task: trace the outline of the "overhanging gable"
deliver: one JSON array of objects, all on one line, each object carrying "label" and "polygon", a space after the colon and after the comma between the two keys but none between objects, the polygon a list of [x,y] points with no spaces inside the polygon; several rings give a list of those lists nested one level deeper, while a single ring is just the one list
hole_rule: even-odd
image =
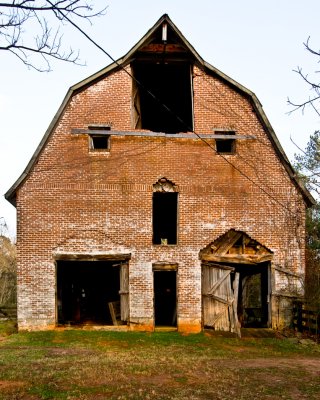
[{"label": "overhanging gable", "polygon": [[273,252],[263,245],[249,236],[244,232],[233,229],[231,229],[219,237],[213,242],[200,251],[199,257],[202,261],[237,264],[258,264],[264,262],[271,261],[273,257]]}]

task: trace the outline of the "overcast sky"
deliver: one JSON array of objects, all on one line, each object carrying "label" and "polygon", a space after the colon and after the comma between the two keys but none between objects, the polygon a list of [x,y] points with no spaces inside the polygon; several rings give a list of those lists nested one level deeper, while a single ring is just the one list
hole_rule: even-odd
[{"label": "overcast sky", "polygon": [[[108,5],[107,15],[94,21],[93,26],[83,25],[89,35],[115,58],[121,57],[144,35],[163,14],[167,13],[187,39],[204,59],[255,93],[259,99],[284,149],[291,161],[296,150],[290,141],[290,134],[300,146],[305,147],[309,137],[319,126],[319,118],[310,110],[306,110],[303,116],[300,112],[288,115],[287,97],[297,101],[306,99],[310,95],[310,91],[293,71],[299,65],[310,74],[318,68],[317,59],[305,50],[303,44],[309,36],[315,49],[320,49],[320,0],[241,0],[224,0],[224,2],[211,0],[163,0],[159,1],[141,0],[100,0],[95,2]],[[28,69],[13,56],[5,52],[0,52],[0,164],[0,215],[6,219],[11,235],[15,235],[15,208],[4,199],[4,194],[18,178],[25,168],[61,103],[69,87],[108,65],[111,61],[88,41],[70,30],[64,36],[65,43],[81,50],[81,58],[87,63],[85,67],[56,62],[52,64],[53,72],[41,73]]]}]

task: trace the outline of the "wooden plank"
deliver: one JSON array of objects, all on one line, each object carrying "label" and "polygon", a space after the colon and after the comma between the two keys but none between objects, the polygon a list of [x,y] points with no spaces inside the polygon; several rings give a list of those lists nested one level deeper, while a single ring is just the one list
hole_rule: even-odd
[{"label": "wooden plank", "polygon": [[233,286],[234,298],[233,307],[234,325],[235,333],[239,336],[237,337],[241,338],[241,325],[238,319],[238,310],[237,312],[238,304],[239,282],[240,277],[240,273],[237,272],[235,275],[235,278],[233,282]]},{"label": "wooden plank", "polygon": [[[227,139],[226,135],[218,135],[209,133],[205,134],[201,134],[187,133],[170,133],[146,131],[125,131],[103,130],[99,130],[99,135],[125,136],[150,137],[164,137],[190,139],[199,139],[199,137],[205,139]],[[71,134],[86,134],[88,135],[97,134],[96,130],[85,129],[79,128],[75,128],[71,129]],[[252,140],[256,139],[256,136],[252,135],[234,135],[231,139],[239,140]],[[231,137],[228,135],[228,139]]]},{"label": "wooden plank", "polygon": [[154,263],[152,266],[152,270],[155,271],[176,271],[178,268],[178,264],[176,263],[164,263],[160,262],[158,263]]},{"label": "wooden plank", "polygon": [[123,254],[107,254],[95,253],[97,254],[90,253],[86,254],[76,253],[55,253],[54,255],[54,259],[56,260],[81,261],[92,261],[109,260],[107,261],[129,260],[131,257],[131,253]]},{"label": "wooden plank", "polygon": [[217,254],[221,256],[227,253],[227,252],[239,239],[242,235],[242,232],[232,231],[231,229],[225,236],[223,241],[216,251],[215,250],[215,254]]},{"label": "wooden plank", "polygon": [[227,266],[222,264],[218,264],[211,262],[204,262],[206,261],[202,262],[202,265],[210,268],[218,268],[222,270],[230,270],[231,272],[235,270],[235,268],[233,267]]},{"label": "wooden plank", "polygon": [[149,44],[143,47],[138,51],[142,52],[163,53],[177,53],[175,52],[182,53],[180,52],[187,53],[186,48],[180,45],[174,44],[163,44],[155,43],[153,44]]},{"label": "wooden plank", "polygon": [[250,264],[255,265],[259,263],[270,261],[272,260],[273,256],[272,254],[265,255],[263,256],[244,254],[243,255],[231,254],[220,255],[214,254],[206,254],[202,257],[203,261],[221,263],[229,263]]},{"label": "wooden plank", "polygon": [[113,324],[113,325],[118,326],[120,322],[120,301],[115,301],[117,302],[108,302],[109,309]]},{"label": "wooden plank", "polygon": [[207,295],[213,294],[216,290],[225,280],[230,274],[231,272],[231,270],[226,270],[223,275],[216,281],[212,288],[208,291]]},{"label": "wooden plank", "polygon": [[119,290],[120,298],[120,313],[121,321],[128,321],[129,319],[129,267],[127,263],[121,265],[120,270],[120,292]]},{"label": "wooden plank", "polygon": [[227,300],[218,296],[212,294],[208,295],[210,294],[203,294],[203,296],[209,297],[213,299],[218,301],[219,302],[224,304],[231,305],[233,303],[234,299],[235,298],[230,298],[230,300]]}]

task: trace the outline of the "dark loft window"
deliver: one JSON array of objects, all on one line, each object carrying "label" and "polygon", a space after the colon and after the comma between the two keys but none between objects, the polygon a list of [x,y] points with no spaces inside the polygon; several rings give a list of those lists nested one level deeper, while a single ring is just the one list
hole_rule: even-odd
[{"label": "dark loft window", "polygon": [[153,244],[177,244],[177,207],[178,193],[172,193],[155,192],[153,195]]},{"label": "dark loft window", "polygon": [[91,135],[90,138],[90,149],[93,150],[104,151],[108,151],[110,148],[110,136],[108,135]]},{"label": "dark loft window", "polygon": [[235,135],[235,132],[231,132],[229,131],[225,132],[217,131],[216,134],[230,136],[230,139],[216,139],[216,149],[217,153],[226,154],[234,154],[235,152],[235,139],[232,139],[232,135]]},{"label": "dark loft window", "polygon": [[[174,133],[189,131],[193,129],[191,71],[191,67],[189,63],[182,63],[170,64],[162,62],[157,63],[137,62],[133,66],[134,76],[141,84],[140,86],[133,82],[134,126],[135,129],[146,129],[157,132]],[[149,92],[153,93],[154,98]]]}]

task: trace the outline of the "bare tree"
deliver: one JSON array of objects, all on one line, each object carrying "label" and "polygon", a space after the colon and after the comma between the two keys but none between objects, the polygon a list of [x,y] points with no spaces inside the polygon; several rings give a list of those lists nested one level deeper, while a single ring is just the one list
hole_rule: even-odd
[{"label": "bare tree", "polygon": [[42,72],[51,70],[50,65],[50,59],[57,59],[72,63],[79,64],[79,51],[63,45],[63,35],[68,27],[71,26],[78,28],[82,22],[87,22],[91,23],[93,18],[104,15],[107,7],[96,10],[93,5],[93,1],[81,0],[13,0],[6,2],[0,2],[0,50],[10,52],[27,66]]},{"label": "bare tree", "polygon": [[[310,106],[320,117],[320,80],[317,75],[320,71],[315,69],[314,74],[311,78],[308,73],[305,73],[301,67],[297,67],[294,71],[299,75],[309,88],[311,95],[306,98],[305,100],[301,101],[293,101],[288,98],[288,103],[294,108],[289,112],[292,112],[300,109],[303,113],[307,106]],[[304,43],[305,49],[317,58],[317,62],[320,63],[320,50],[316,50],[310,46],[310,37],[308,37],[307,41]]]}]

